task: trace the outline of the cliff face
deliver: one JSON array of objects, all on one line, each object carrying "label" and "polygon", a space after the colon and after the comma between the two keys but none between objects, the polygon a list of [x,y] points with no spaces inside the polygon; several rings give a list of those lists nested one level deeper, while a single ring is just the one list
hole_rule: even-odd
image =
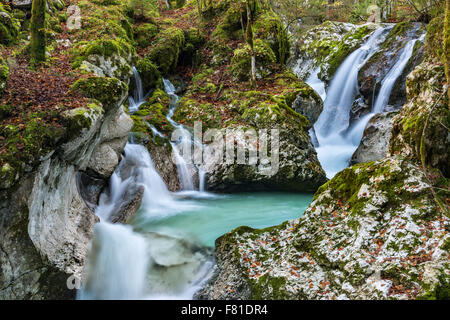
[{"label": "cliff face", "polygon": [[[133,124],[132,120],[124,110],[123,104],[128,95],[128,83],[131,77],[132,54],[123,50],[108,52],[90,51],[84,46],[80,53],[78,44],[83,35],[75,32],[69,40],[65,40],[65,50],[70,52],[70,58],[81,63],[74,63],[72,73],[78,75],[79,80],[73,83],[71,90],[79,101],[77,107],[54,114],[55,128],[41,125],[46,113],[37,114],[42,118],[32,118],[24,125],[6,124],[1,132],[6,139],[6,151],[2,155],[2,163],[0,193],[0,299],[73,299],[75,295],[74,284],[81,276],[89,242],[93,235],[93,226],[98,220],[92,211],[101,192],[119,161]],[[17,63],[13,58],[9,59],[12,77],[20,77],[22,61],[19,56]],[[2,115],[2,120],[8,121],[20,111],[20,105]],[[15,83],[9,83],[6,88],[6,97],[11,97],[8,86]],[[46,109],[55,108],[50,101]],[[25,140],[16,142],[17,135]],[[45,96],[45,92],[39,91],[40,97]],[[54,60],[63,59],[56,54]],[[80,70],[81,65],[91,67]],[[96,26],[104,27],[107,21]],[[92,10],[90,14],[95,15],[96,10]],[[24,127],[26,132],[19,133]],[[32,114],[26,117],[36,117]]]}]

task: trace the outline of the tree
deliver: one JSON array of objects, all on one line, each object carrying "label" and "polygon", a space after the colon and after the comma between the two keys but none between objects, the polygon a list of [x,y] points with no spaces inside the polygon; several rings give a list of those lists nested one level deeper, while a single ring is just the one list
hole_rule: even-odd
[{"label": "tree", "polygon": [[251,50],[251,86],[255,88],[256,82],[256,57],[254,47],[253,31],[252,16],[252,11],[251,13],[249,2],[251,0],[246,0],[247,22],[246,36],[246,40]]},{"label": "tree", "polygon": [[445,70],[447,82],[447,92],[449,100],[450,100],[450,0],[446,0],[445,18],[444,27],[444,45],[443,43],[444,51],[444,56]]},{"label": "tree", "polygon": [[45,61],[46,53],[46,39],[45,24],[46,4],[46,0],[32,0],[32,13],[31,24],[30,28],[31,30],[31,35],[30,52],[33,64],[38,64]]}]

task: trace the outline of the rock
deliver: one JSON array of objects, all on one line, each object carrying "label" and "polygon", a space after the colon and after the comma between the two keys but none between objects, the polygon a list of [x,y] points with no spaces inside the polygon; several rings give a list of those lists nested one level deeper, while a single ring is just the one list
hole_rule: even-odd
[{"label": "rock", "polygon": [[[66,140],[55,149],[41,159],[37,168],[30,168],[18,183],[0,191],[0,230],[1,248],[0,299],[75,299],[75,291],[69,289],[67,283],[75,278],[81,279],[84,263],[89,242],[93,235],[93,226],[99,220],[92,212],[92,203],[97,196],[101,183],[96,182],[96,186],[88,193],[80,187],[79,171],[87,171],[89,162],[93,167],[100,167],[92,160],[95,149],[103,143],[107,132],[117,132],[108,127],[117,125],[117,120],[123,112],[122,104],[126,97],[126,86],[119,86],[110,93],[104,92],[103,105],[91,104],[81,108],[70,110],[63,115],[68,122]],[[115,155],[121,151],[116,139],[109,141]],[[93,176],[101,176],[96,171]]]},{"label": "rock", "polygon": [[212,249],[198,244],[195,240],[191,239],[186,235],[174,234],[168,231],[158,231],[145,234],[148,245],[148,255],[151,261],[148,272],[148,286],[150,293],[159,296],[165,295],[169,296],[171,295],[176,296],[190,288],[194,284],[199,282],[206,276],[212,264]]},{"label": "rock", "polygon": [[142,186],[134,188],[128,189],[123,196],[123,200],[119,202],[120,206],[114,209],[110,217],[110,221],[113,223],[120,223],[125,224],[129,222],[132,217],[138,210],[141,206],[142,200],[144,194],[145,188]]},{"label": "rock", "polygon": [[330,81],[336,70],[346,57],[359,47],[366,39],[367,36],[380,26],[373,24],[367,24],[363,26],[358,26],[347,23],[334,22],[328,21],[321,25],[311,29],[298,39],[296,45],[293,49],[288,64],[300,79],[306,80],[313,70],[320,66],[319,78],[324,81]]},{"label": "rock", "polygon": [[12,0],[12,5],[17,8],[24,9],[31,9],[32,4],[32,0]]},{"label": "rock", "polygon": [[[428,29],[436,28],[441,33],[434,37],[427,38],[427,48],[423,62],[414,69],[407,77],[406,84],[408,101],[397,116],[393,120],[393,127],[389,147],[389,155],[399,154],[405,157],[421,160],[423,158],[426,164],[439,169],[447,178],[450,174],[449,160],[450,138],[448,131],[448,121],[450,114],[447,102],[440,97],[445,97],[445,91],[442,85],[446,80],[443,61],[436,54],[437,50],[434,46],[440,48],[442,39],[443,19],[437,18],[429,24]],[[428,120],[428,124],[424,133],[424,127]]]},{"label": "rock", "polygon": [[364,132],[363,137],[358,148],[353,155],[350,161],[352,165],[354,164],[380,160],[386,157],[388,150],[391,134],[393,117],[398,114],[395,112],[391,112],[389,113],[377,114],[368,123]]},{"label": "rock", "polygon": [[[406,42],[420,37],[425,32],[424,27],[421,23],[405,22],[397,24],[391,29],[381,47],[368,61],[361,69],[358,75],[358,80],[360,92],[369,111],[373,105],[381,87],[381,83],[396,61],[395,57],[399,55],[399,51],[402,49]],[[406,77],[423,58],[424,51],[422,42],[418,40],[412,56],[401,76],[397,80],[390,97],[388,104],[397,108],[401,107],[406,101],[406,90],[405,85]]]},{"label": "rock", "polygon": [[107,183],[105,179],[98,177],[98,174],[90,172],[78,172],[77,177],[77,185],[78,191],[88,207],[93,214],[95,212],[95,208],[98,204],[99,198],[103,190],[106,187]]},{"label": "rock", "polygon": [[278,226],[260,230],[242,227],[216,240],[216,254],[219,272],[213,283],[206,287],[203,297],[221,299],[231,299],[241,296],[252,299],[414,299],[423,296],[433,297],[437,291],[448,292],[450,268],[448,250],[450,236],[447,231],[450,220],[445,214],[439,211],[430,190],[431,186],[420,167],[411,162],[397,158],[357,165],[340,172],[317,192],[313,201],[301,218],[286,222]]},{"label": "rock", "polygon": [[116,152],[106,143],[103,143],[95,149],[93,154],[88,165],[90,169],[94,170],[96,172],[103,177],[110,177],[119,163],[119,158]]},{"label": "rock", "polygon": [[169,144],[164,145],[160,145],[150,142],[146,144],[156,169],[165,183],[167,187],[170,191],[176,191],[180,189],[180,183],[178,177],[178,173],[176,165],[172,160],[172,149]]},{"label": "rock", "polygon": [[1,59],[0,57],[0,92],[1,94],[6,87],[6,83],[9,76],[9,71],[10,73],[9,67],[2,57]]},{"label": "rock", "polygon": [[[203,154],[203,169],[206,173],[208,190],[226,191],[263,190],[315,191],[320,185],[326,182],[326,176],[319,162],[308,133],[310,126],[308,119],[293,110],[294,102],[298,97],[297,107],[312,110],[322,107],[322,101],[315,91],[290,72],[273,75],[274,80],[270,83],[271,93],[263,90],[241,91],[227,89],[222,93],[221,103],[217,104],[196,100],[196,83],[182,98],[174,115],[174,121],[182,121],[188,127],[194,127],[195,123],[202,122],[202,131],[204,135],[209,132],[212,136],[204,137],[204,143],[211,145],[210,149],[206,148]],[[255,155],[251,163],[248,155],[238,158],[235,146],[246,148]],[[225,145],[235,148],[227,156]],[[228,134],[236,142],[226,142]],[[214,144],[218,148],[216,154],[212,152]],[[279,149],[276,148],[276,141],[279,141]],[[225,144],[220,144],[219,136]],[[250,140],[259,138],[259,142]],[[263,142],[265,136],[268,143]],[[207,73],[204,77],[212,76]],[[281,92],[273,95],[272,92]],[[272,148],[271,141],[275,143]]]},{"label": "rock", "polygon": [[297,112],[307,118],[309,123],[310,127],[312,127],[318,119],[323,110],[323,102],[320,96],[315,92],[307,92],[309,93],[304,95],[302,91],[297,97],[293,103],[292,108]]},{"label": "rock", "polygon": [[11,14],[4,10],[2,5],[0,9],[0,44],[8,45],[15,41],[19,33],[20,29],[20,22],[11,15]]}]

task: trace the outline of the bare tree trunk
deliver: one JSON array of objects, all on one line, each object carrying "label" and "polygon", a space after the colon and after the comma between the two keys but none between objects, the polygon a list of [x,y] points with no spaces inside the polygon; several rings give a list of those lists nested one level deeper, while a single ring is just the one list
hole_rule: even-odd
[{"label": "bare tree trunk", "polygon": [[46,39],[45,24],[46,4],[46,0],[32,0],[32,8],[31,27],[30,25],[31,33],[30,52],[33,64],[38,64],[41,62],[45,61],[46,51]]},{"label": "bare tree trunk", "polygon": [[450,0],[446,0],[445,20],[444,27],[444,41],[443,45],[444,49],[444,56],[445,70],[447,81],[447,92],[449,100],[450,100]]},{"label": "bare tree trunk", "polygon": [[247,19],[247,29],[246,36],[248,45],[249,44],[251,51],[251,86],[255,88],[256,82],[256,58],[254,48],[253,34],[252,25],[252,20],[250,8],[249,4],[249,0],[246,1]]}]

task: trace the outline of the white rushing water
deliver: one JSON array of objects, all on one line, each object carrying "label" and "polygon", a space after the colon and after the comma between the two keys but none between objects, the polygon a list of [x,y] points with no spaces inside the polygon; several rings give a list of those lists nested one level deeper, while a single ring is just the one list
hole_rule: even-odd
[{"label": "white rushing water", "polygon": [[[364,131],[368,123],[373,116],[384,111],[389,101],[394,85],[403,72],[413,53],[414,47],[417,41],[423,41],[424,35],[417,39],[408,41],[400,51],[394,64],[382,81],[380,90],[370,113],[362,117],[350,126],[350,114],[351,108],[359,91],[358,82],[358,73],[361,68],[379,48],[379,45],[384,41],[387,31],[393,27],[389,26],[377,30],[372,34],[363,46],[351,54],[339,68],[332,80],[324,102],[324,109],[315,125],[311,136],[316,139],[315,144],[319,160],[327,174],[327,178],[332,178],[336,173],[348,167],[350,159],[360,144]],[[314,71],[308,80],[311,86],[320,94],[322,89]]]},{"label": "white rushing water", "polygon": [[144,94],[142,81],[140,76],[139,73],[135,67],[132,67],[135,81],[135,85],[134,96],[129,96],[128,101],[129,99],[129,112],[132,113],[137,112],[142,104],[145,103],[145,98]]},{"label": "white rushing water", "polygon": [[346,58],[342,65],[338,69],[330,84],[324,104],[324,109],[319,118],[314,126],[316,138],[319,145],[316,149],[321,163],[329,178],[332,178],[335,174],[348,166],[349,160],[358,146],[353,143],[354,139],[346,134],[350,124],[350,112],[352,105],[359,90],[358,85],[358,73],[361,68],[378,49],[380,44],[384,41],[387,31],[393,27],[391,26],[376,29],[365,43]]},{"label": "white rushing water", "polygon": [[321,80],[320,80],[318,76],[320,72],[320,67],[318,67],[312,72],[306,81],[307,84],[317,92],[323,101],[325,101],[327,96],[326,92],[325,83]]}]

